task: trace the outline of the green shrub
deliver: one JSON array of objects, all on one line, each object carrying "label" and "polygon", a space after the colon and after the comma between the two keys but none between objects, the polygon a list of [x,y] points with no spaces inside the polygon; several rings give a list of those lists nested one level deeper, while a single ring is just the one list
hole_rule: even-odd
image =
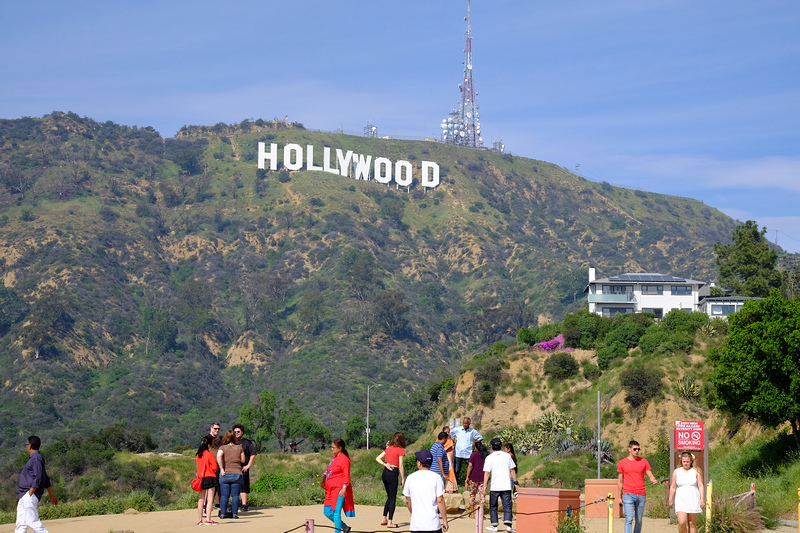
[{"label": "green shrub", "polygon": [[559,323],[557,324],[549,324],[539,327],[536,337],[536,343],[549,341],[557,336],[561,333],[561,324]]},{"label": "green shrub", "polygon": [[647,328],[645,332],[639,340],[639,346],[643,354],[649,355],[655,353],[657,348],[668,340],[670,333],[660,326],[654,324]]},{"label": "green shrub", "polygon": [[696,330],[703,326],[709,322],[709,318],[707,314],[700,312],[689,312],[677,309],[673,309],[661,320],[661,326],[669,332],[676,332],[680,331],[694,334]]},{"label": "green shrub", "polygon": [[628,354],[624,345],[618,342],[611,345],[604,346],[597,351],[598,365],[599,369],[603,371],[608,370],[612,360],[619,358],[625,358]]},{"label": "green shrub", "polygon": [[638,361],[630,365],[621,372],[619,376],[619,380],[622,387],[626,390],[627,394],[625,401],[635,408],[637,408],[660,394],[663,387],[663,371],[659,368]]},{"label": "green shrub", "polygon": [[537,343],[538,328],[534,326],[535,327],[530,328],[524,327],[519,330],[517,335],[517,339],[520,344],[527,344],[529,347]]},{"label": "green shrub", "polygon": [[587,361],[582,362],[582,368],[583,374],[585,379],[589,380],[593,380],[599,378],[602,373],[598,366],[594,364]]},{"label": "green shrub", "polygon": [[632,348],[639,344],[639,339],[645,331],[645,328],[641,325],[636,323],[632,320],[625,320],[617,327],[613,329],[606,334],[606,346],[616,343],[620,343],[626,348]]},{"label": "green shrub", "polygon": [[251,490],[254,492],[264,493],[272,491],[278,491],[290,488],[297,488],[300,484],[300,479],[291,476],[275,474],[271,472],[260,477],[256,482],[251,485]]},{"label": "green shrub", "polygon": [[557,352],[548,357],[544,363],[543,369],[545,374],[550,376],[558,380],[562,380],[570,378],[578,374],[579,366],[577,362],[571,354],[564,352]]}]

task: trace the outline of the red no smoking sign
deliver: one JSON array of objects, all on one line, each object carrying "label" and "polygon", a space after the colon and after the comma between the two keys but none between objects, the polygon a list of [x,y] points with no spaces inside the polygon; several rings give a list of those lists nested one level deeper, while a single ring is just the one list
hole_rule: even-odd
[{"label": "red no smoking sign", "polygon": [[675,449],[680,450],[702,450],[705,448],[704,435],[704,421],[675,421]]}]

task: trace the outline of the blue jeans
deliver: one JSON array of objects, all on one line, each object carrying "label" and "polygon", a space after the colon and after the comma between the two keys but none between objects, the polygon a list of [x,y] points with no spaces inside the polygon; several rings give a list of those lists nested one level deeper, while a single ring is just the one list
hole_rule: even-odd
[{"label": "blue jeans", "polygon": [[324,507],[324,513],[326,517],[334,523],[335,529],[335,533],[340,533],[346,530],[349,526],[343,522],[341,514],[343,506],[345,500],[345,496],[339,496],[337,502],[336,508],[332,509],[329,505]]},{"label": "blue jeans", "polygon": [[465,458],[455,457],[454,460],[454,466],[456,478],[460,473],[461,469],[464,464],[468,464],[469,459]]},{"label": "blue jeans", "polygon": [[[625,520],[624,533],[641,533],[646,497],[645,495],[637,495],[625,493],[623,496],[623,508],[625,515]],[[636,524],[632,529],[632,525],[635,518]]]},{"label": "blue jeans", "polygon": [[490,491],[490,519],[491,525],[496,527],[498,524],[498,498],[502,499],[502,502],[504,510],[504,517],[503,521],[505,525],[510,526],[512,525],[512,493],[511,489],[506,491]]},{"label": "blue jeans", "polygon": [[234,516],[238,514],[238,510],[240,493],[243,481],[243,476],[239,474],[226,473],[220,477],[220,511],[223,516],[227,514],[228,508],[228,498],[231,497],[232,503],[232,508],[231,512]]}]

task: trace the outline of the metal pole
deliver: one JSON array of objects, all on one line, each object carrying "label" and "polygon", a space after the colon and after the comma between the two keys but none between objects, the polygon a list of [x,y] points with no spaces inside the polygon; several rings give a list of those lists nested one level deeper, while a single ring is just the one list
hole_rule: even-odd
[{"label": "metal pole", "polygon": [[601,479],[601,425],[600,402],[600,392],[598,389],[597,394],[597,479]]}]

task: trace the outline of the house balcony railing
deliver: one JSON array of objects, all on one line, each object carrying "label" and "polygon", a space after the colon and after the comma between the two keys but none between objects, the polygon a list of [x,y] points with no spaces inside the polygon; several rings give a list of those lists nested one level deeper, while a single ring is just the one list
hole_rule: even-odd
[{"label": "house balcony railing", "polygon": [[621,294],[588,294],[588,303],[625,303],[636,302],[635,293],[623,293]]}]

